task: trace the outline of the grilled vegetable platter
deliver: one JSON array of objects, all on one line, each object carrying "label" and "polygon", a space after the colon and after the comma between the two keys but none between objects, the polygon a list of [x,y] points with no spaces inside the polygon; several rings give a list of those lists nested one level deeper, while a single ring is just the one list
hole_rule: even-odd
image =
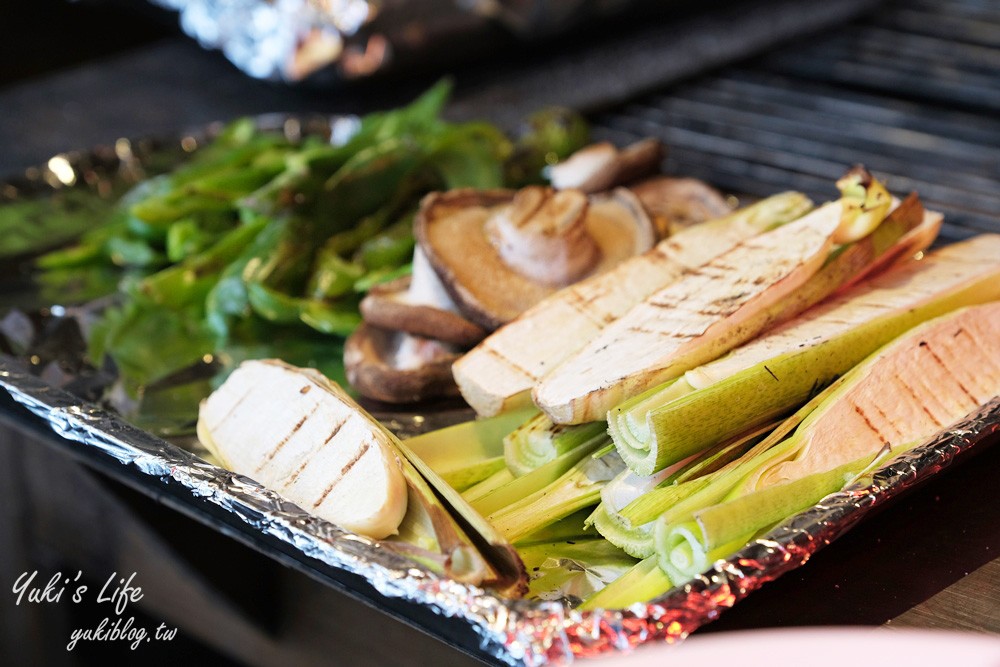
[{"label": "grilled vegetable platter", "polygon": [[761,585],[799,564],[865,515],[1000,429],[1000,236],[984,235],[937,247],[941,215],[924,208],[918,193],[898,193],[859,165],[845,170],[824,204],[792,191],[744,202],[682,174],[659,174],[666,148],[653,139],[622,147],[588,141],[585,121],[564,109],[541,110],[513,137],[486,123],[450,123],[441,118],[448,87],[442,83],[406,107],[361,118],[245,118],[175,142],[120,141],[112,148],[59,156],[2,187],[0,252],[9,266],[0,330],[6,391],[59,432],[221,510],[239,530],[263,536],[297,558],[363,577],[370,597],[400,599],[472,630],[483,656],[530,664],[682,638]]}]

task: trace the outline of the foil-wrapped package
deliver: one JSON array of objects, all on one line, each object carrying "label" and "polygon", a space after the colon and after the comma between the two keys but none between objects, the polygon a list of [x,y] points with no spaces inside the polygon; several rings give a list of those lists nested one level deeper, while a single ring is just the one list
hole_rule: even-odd
[{"label": "foil-wrapped package", "polygon": [[151,0],[156,4],[179,13],[181,28],[206,48],[219,48],[239,67],[255,78],[296,81],[318,74],[318,81],[334,79],[352,80],[399,66],[415,58],[427,59],[433,50],[442,53],[482,51],[499,40],[537,36],[564,29],[586,19],[617,12],[639,2],[630,0],[405,0]]},{"label": "foil-wrapped package", "polygon": [[[879,0],[741,0],[712,0],[700,3],[667,3],[654,0],[149,0],[152,4],[177,13],[182,30],[206,49],[220,49],[230,61],[252,77],[294,84],[304,82],[320,87],[391,73],[422,71],[453,71],[458,63],[488,56],[501,65],[507,55],[542,51],[545,40],[583,28],[583,43],[595,42],[595,35],[611,39],[611,45],[599,50],[601,60],[621,60],[635,48],[647,51],[652,40],[655,59],[672,59],[670,79],[720,62],[729,59],[785,38],[841,22],[875,4]],[[592,56],[577,54],[574,59],[587,63]],[[663,64],[649,63],[654,71],[664,70]],[[676,42],[676,50],[661,51]],[[613,87],[622,83],[607,81]]]}]

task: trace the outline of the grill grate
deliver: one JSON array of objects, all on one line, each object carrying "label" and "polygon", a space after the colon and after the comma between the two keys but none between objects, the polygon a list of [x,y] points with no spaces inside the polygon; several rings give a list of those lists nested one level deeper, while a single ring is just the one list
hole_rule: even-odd
[{"label": "grill grate", "polygon": [[784,189],[799,189],[820,201],[831,198],[834,181],[851,164],[861,162],[888,181],[894,192],[918,191],[928,206],[946,214],[941,240],[955,240],[986,231],[1000,232],[1000,90],[1000,9],[990,0],[892,0],[868,16],[821,37],[794,43],[754,60],[634,101],[595,118],[598,136],[620,143],[651,135],[663,139],[670,148],[667,171],[701,177],[726,190],[760,196]]}]

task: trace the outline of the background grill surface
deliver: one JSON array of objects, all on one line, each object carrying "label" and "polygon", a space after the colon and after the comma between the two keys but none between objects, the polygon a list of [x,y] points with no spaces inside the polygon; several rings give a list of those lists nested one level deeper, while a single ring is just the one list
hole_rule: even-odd
[{"label": "background grill surface", "polygon": [[822,201],[835,196],[833,181],[852,163],[862,163],[887,180],[894,193],[918,190],[927,205],[946,214],[941,241],[957,240],[984,231],[1000,232],[1000,61],[1000,5],[983,0],[892,0],[865,18],[819,36],[804,39],[747,62],[639,99],[595,116],[598,136],[620,143],[651,135],[663,139],[669,147],[668,172],[702,177],[725,190],[762,196],[784,189],[799,189]]}]

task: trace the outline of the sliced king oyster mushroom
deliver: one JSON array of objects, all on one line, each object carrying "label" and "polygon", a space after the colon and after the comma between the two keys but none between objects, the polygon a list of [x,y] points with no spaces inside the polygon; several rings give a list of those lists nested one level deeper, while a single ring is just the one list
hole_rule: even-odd
[{"label": "sliced king oyster mushroom", "polygon": [[460,351],[447,343],[413,335],[400,331],[386,330],[363,322],[345,342],[344,359],[347,377],[352,386],[365,397],[390,403],[410,403],[433,398],[457,396],[458,392],[451,370],[451,365],[460,355]]},{"label": "sliced king oyster mushroom", "polygon": [[294,368],[277,360],[245,361],[201,404],[197,428],[199,438],[227,469],[249,476],[301,506],[305,510],[353,532],[379,539],[395,534],[406,512],[408,491],[400,461],[388,436],[371,426],[364,414],[351,408],[353,402],[316,370]]},{"label": "sliced king oyster mushroom", "polygon": [[226,468],[249,476],[313,514],[360,534],[383,541],[382,547],[411,558],[432,571],[461,582],[494,588],[502,595],[520,597],[527,590],[525,569],[514,548],[429,466],[406,445],[375,420],[339,387],[315,370],[295,367],[277,360],[244,361],[201,406],[197,435]]},{"label": "sliced king oyster mushroom", "polygon": [[487,330],[496,329],[558,289],[589,276],[605,272],[627,258],[649,250],[656,240],[652,223],[636,196],[621,187],[607,194],[588,197],[577,190],[556,191],[534,185],[519,191],[479,191],[468,189],[429,194],[423,201],[415,221],[415,233],[419,244],[451,298],[465,317]]},{"label": "sliced king oyster mushroom", "polygon": [[360,304],[360,311],[366,323],[384,329],[398,330],[417,336],[434,339],[468,348],[482,340],[488,334],[483,328],[469,321],[461,315],[421,250],[418,246],[414,252],[412,276],[401,278],[372,288]]},{"label": "sliced king oyster mushroom", "polygon": [[661,141],[654,138],[646,138],[620,150],[609,142],[603,142],[584,147],[562,162],[549,168],[549,176],[552,186],[557,189],[576,189],[589,194],[608,190],[616,185],[623,185],[657,171],[665,155],[665,149]]}]

